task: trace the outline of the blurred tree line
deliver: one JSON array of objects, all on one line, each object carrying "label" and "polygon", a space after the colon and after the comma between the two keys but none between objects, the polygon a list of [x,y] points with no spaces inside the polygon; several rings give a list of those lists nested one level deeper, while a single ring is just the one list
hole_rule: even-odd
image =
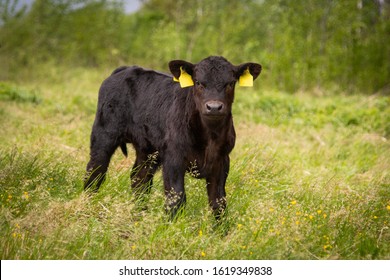
[{"label": "blurred tree line", "polygon": [[372,93],[380,91],[388,92],[390,85],[390,0],[384,0],[226,0],[143,0],[140,10],[131,14],[125,13],[124,1],[106,0],[35,0],[30,8],[20,8],[20,0],[0,0],[0,79],[12,78],[20,68],[41,67],[48,63],[68,66],[97,67],[114,67],[125,64],[135,64],[167,71],[167,63],[172,59],[184,59],[196,62],[209,55],[223,55],[235,64],[250,60],[263,64],[263,84],[290,92],[319,88]]}]

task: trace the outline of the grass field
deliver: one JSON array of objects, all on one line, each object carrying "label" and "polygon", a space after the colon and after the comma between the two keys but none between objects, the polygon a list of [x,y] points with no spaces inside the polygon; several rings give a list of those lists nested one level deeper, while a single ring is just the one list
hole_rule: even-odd
[{"label": "grass field", "polygon": [[319,91],[289,94],[267,90],[237,88],[234,112],[237,135],[237,144],[231,156],[231,169],[227,184],[228,215],[220,226],[216,227],[208,206],[204,181],[186,177],[187,207],[176,222],[168,222],[163,210],[164,198],[160,171],[157,176],[147,210],[140,210],[134,202],[129,186],[129,174],[134,158],[132,149],[128,158],[124,158],[119,151],[114,155],[106,182],[99,193],[91,197],[84,195],[82,183],[89,150],[89,136],[95,112],[98,88],[101,82],[111,71],[76,69],[72,71],[56,67],[37,73],[25,69],[19,79],[0,82],[0,249],[0,259],[390,259],[390,100],[389,96],[337,95]]}]

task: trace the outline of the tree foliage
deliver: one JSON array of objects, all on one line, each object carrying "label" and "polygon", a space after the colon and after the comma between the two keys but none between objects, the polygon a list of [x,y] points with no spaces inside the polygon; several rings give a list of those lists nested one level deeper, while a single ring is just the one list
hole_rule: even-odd
[{"label": "tree foliage", "polygon": [[125,14],[123,1],[110,0],[35,0],[30,9],[15,9],[18,0],[2,0],[0,7],[0,58],[2,66],[0,77],[6,78],[18,73],[19,68],[39,66],[47,62],[72,66],[85,66],[89,67],[108,66],[112,67],[122,64],[138,64],[165,70],[168,60],[181,58],[196,62],[209,55],[222,55],[235,63],[251,60],[261,63],[264,67],[263,80],[266,85],[291,92],[319,87],[366,92],[371,93],[389,88],[390,74],[390,1],[380,0],[245,0],[239,1],[221,0],[217,1],[209,0],[188,1],[182,0],[143,0],[141,9],[134,14]]}]

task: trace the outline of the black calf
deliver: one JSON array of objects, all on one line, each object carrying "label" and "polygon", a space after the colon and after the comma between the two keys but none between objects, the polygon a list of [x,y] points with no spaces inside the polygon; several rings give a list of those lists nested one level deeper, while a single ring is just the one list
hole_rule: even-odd
[{"label": "black calf", "polygon": [[161,164],[163,168],[163,176],[166,199],[166,208],[173,217],[186,200],[184,185],[184,173],[189,170],[199,178],[206,178],[209,203],[216,217],[220,217],[226,206],[225,182],[229,171],[229,154],[235,145],[235,134],[232,116],[232,105],[234,98],[234,90],[237,80],[241,86],[251,86],[261,71],[261,65],[254,63],[247,63],[235,66],[222,57],[209,57],[196,64],[180,60],[170,61],[169,67],[173,76],[134,66],[117,68],[103,83],[99,92],[97,112],[91,135],[91,143],[90,160],[87,166],[87,177],[85,181],[85,189],[91,188],[96,191],[103,181],[112,155],[119,146],[126,156],[126,143],[132,143],[136,152],[136,159],[131,174],[131,185],[136,195],[149,192],[154,174]]}]

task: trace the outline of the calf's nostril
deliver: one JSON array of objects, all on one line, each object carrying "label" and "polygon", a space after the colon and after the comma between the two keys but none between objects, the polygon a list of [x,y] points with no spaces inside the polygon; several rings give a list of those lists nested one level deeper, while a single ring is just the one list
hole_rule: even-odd
[{"label": "calf's nostril", "polygon": [[208,113],[217,113],[221,111],[223,107],[223,104],[220,102],[208,102],[210,103],[206,103],[206,108]]}]

